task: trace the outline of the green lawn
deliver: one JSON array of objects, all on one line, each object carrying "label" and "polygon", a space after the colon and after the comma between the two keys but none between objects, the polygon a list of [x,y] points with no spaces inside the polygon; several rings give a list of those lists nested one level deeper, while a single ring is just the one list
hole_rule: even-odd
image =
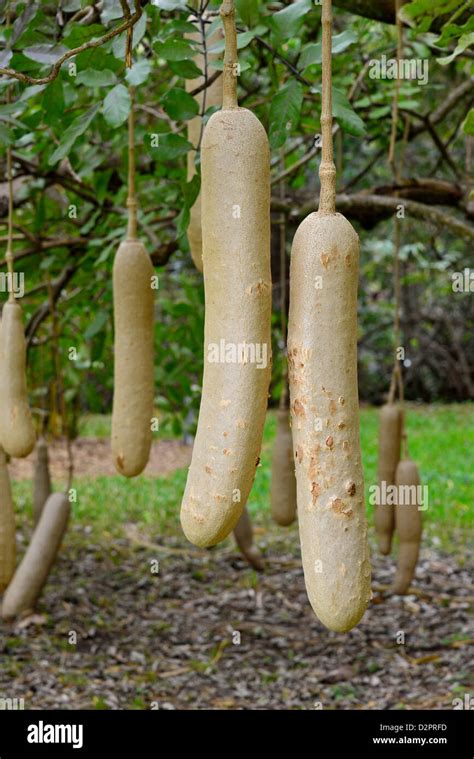
[{"label": "green lawn", "polygon": [[[445,549],[454,548],[458,550],[472,539],[474,488],[474,403],[445,406],[411,406],[406,414],[411,457],[419,464],[423,483],[429,486],[429,508],[424,514],[426,537]],[[79,498],[73,509],[76,523],[90,527],[96,536],[106,533],[119,536],[123,522],[137,522],[154,534],[178,534],[180,502],[186,479],[186,470],[178,470],[169,476],[157,479],[146,477],[127,480],[118,476],[75,479],[74,484]],[[251,511],[262,525],[268,524],[272,444],[275,431],[275,416],[271,412],[267,419],[261,461],[249,502]],[[361,432],[366,489],[376,481],[378,409],[364,408],[361,415]],[[81,434],[89,436],[103,436],[109,434],[110,418],[93,416],[86,418],[81,426]],[[13,484],[17,508],[28,516],[31,512],[31,483],[18,482]],[[368,507],[369,519],[373,520],[372,508]]]}]

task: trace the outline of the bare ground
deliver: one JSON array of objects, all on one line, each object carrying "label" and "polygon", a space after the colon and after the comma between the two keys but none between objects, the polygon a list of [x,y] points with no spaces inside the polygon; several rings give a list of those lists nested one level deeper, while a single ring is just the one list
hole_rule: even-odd
[{"label": "bare ground", "polygon": [[[202,552],[175,538],[161,544],[127,524],[124,539],[91,544],[82,526],[72,526],[37,614],[11,626],[0,623],[0,696],[25,698],[25,708],[68,709],[100,708],[225,709],[453,709],[453,699],[472,691],[473,628],[468,609],[473,597],[472,572],[458,565],[456,558],[424,549],[412,595],[392,598],[385,590],[394,574],[393,559],[374,558],[374,600],[360,625],[345,636],[327,632],[314,617],[305,596],[296,528],[259,527],[257,538],[267,558],[267,570],[258,576],[243,563],[230,541],[216,549]],[[152,574],[151,560],[159,559],[159,574]]]},{"label": "bare ground", "polygon": [[[74,462],[74,476],[108,476],[117,474],[113,461],[109,439],[95,438],[79,438],[72,443],[72,451]],[[176,440],[160,440],[153,443],[148,464],[144,471],[144,476],[160,476],[168,474],[179,468],[189,466],[192,451],[192,447]],[[59,480],[66,477],[68,469],[68,458],[64,441],[53,441],[48,444],[50,468],[53,480]],[[17,480],[32,479],[36,452],[34,451],[26,459],[13,459],[9,466],[11,478]]]}]

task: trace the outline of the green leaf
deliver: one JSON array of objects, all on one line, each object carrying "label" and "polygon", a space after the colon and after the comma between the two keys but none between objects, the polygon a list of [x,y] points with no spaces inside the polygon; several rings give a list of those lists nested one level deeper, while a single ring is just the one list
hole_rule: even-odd
[{"label": "green leaf", "polygon": [[[254,39],[255,35],[255,31],[248,31],[237,35],[237,49],[243,49]],[[225,48],[225,40],[221,40],[208,48],[208,53],[217,54],[223,52]]]},{"label": "green leaf", "polygon": [[311,0],[297,0],[275,14],[269,18],[269,23],[276,43],[286,40],[296,35],[306,15],[313,8]]},{"label": "green leaf", "polygon": [[236,0],[235,4],[239,15],[245,25],[250,28],[254,28],[259,23],[259,0]]},{"label": "green leaf", "polygon": [[431,0],[416,0],[403,6],[400,13],[402,20],[412,26],[416,26],[417,31],[420,33],[428,32],[434,20],[439,16],[451,13],[459,7],[460,0],[436,0],[436,3]]},{"label": "green leaf", "polygon": [[86,85],[92,87],[101,87],[114,85],[117,81],[115,74],[111,71],[107,69],[99,70],[88,68],[78,73],[75,79],[76,83]]},{"label": "green leaf", "polygon": [[186,0],[151,0],[151,4],[165,10],[169,11],[182,9],[183,11],[186,7]]},{"label": "green leaf", "polygon": [[152,66],[150,61],[143,59],[134,64],[131,68],[127,70],[125,77],[128,83],[133,86],[138,86],[145,82],[151,72]]},{"label": "green leaf", "polygon": [[14,23],[9,45],[12,47],[17,46],[23,34],[28,28],[31,22],[37,14],[39,9],[39,2],[33,2],[28,4],[27,4],[23,12],[16,19]]},{"label": "green leaf", "polygon": [[381,118],[386,115],[388,115],[391,111],[391,107],[387,105],[388,106],[382,106],[370,109],[368,113],[368,118],[372,120]]},{"label": "green leaf", "polygon": [[47,86],[42,97],[42,103],[43,119],[44,123],[50,126],[53,126],[61,122],[64,117],[64,101],[63,82],[57,77],[54,81]]},{"label": "green leaf", "polygon": [[189,225],[190,214],[190,210],[194,203],[199,193],[200,187],[200,178],[197,174],[193,176],[192,181],[182,183],[181,188],[181,192],[183,200],[183,206],[176,220],[176,229],[178,237],[180,237],[185,234]]},{"label": "green leaf", "polygon": [[443,28],[441,36],[436,41],[436,45],[440,47],[446,47],[450,43],[452,39],[459,39],[462,35],[474,30],[474,15],[473,13],[464,25],[460,26],[454,23],[446,24]]},{"label": "green leaf", "polygon": [[163,161],[168,160],[172,160],[180,156],[187,154],[193,147],[185,138],[180,135],[169,133],[167,134],[159,135],[158,146],[150,148],[152,155],[158,159]]},{"label": "green leaf", "polygon": [[39,44],[24,48],[23,52],[24,56],[38,63],[45,64],[55,64],[69,49],[61,45]]},{"label": "green leaf", "polygon": [[47,85],[32,85],[25,88],[18,99],[20,101],[27,101],[46,89]]},{"label": "green leaf", "polygon": [[81,7],[81,0],[63,0],[61,6],[63,11],[66,12],[74,12],[80,9]]},{"label": "green leaf", "polygon": [[357,136],[363,136],[366,131],[365,124],[355,111],[344,93],[334,88],[333,91],[333,114],[343,129],[350,134]]},{"label": "green leaf", "polygon": [[[146,31],[147,19],[146,12],[144,10],[142,15],[137,23],[133,26],[133,42],[132,46],[134,50],[143,37]],[[127,33],[125,32],[114,38],[112,46],[113,55],[119,60],[123,60],[125,56]]]},{"label": "green leaf", "polygon": [[303,48],[300,58],[298,62],[298,69],[303,70],[310,66],[310,65],[321,64],[322,60],[322,47],[321,43],[310,43]]},{"label": "green leaf", "polygon": [[270,146],[275,149],[281,147],[285,142],[287,138],[298,123],[303,102],[303,89],[301,84],[296,79],[292,79],[289,83],[282,87],[273,98],[270,109]]},{"label": "green leaf", "polygon": [[10,49],[6,48],[4,50],[0,51],[0,68],[4,68],[8,67],[8,65],[13,55],[13,53]]},{"label": "green leaf", "polygon": [[78,47],[92,39],[101,37],[103,33],[103,27],[99,24],[83,25],[75,24],[62,41],[71,49]]},{"label": "green leaf", "polygon": [[84,338],[86,341],[92,338],[102,330],[109,320],[109,316],[108,312],[104,311],[99,311],[89,326],[84,333]]},{"label": "green leaf", "polygon": [[11,144],[12,144],[12,137],[10,132],[6,126],[4,124],[0,123],[0,146],[5,147]]},{"label": "green leaf", "polygon": [[190,60],[194,59],[196,52],[195,48],[185,41],[171,38],[163,42],[156,42],[153,47],[159,57],[164,59],[167,61],[173,61]]},{"label": "green leaf", "polygon": [[117,84],[107,95],[103,104],[103,114],[106,121],[109,125],[115,128],[123,124],[128,117],[131,103],[130,95],[128,90],[123,84]]},{"label": "green leaf", "polygon": [[[298,68],[302,70],[306,69],[308,66],[322,63],[322,46],[320,42],[316,43],[311,43],[305,46],[301,54],[298,64]],[[349,30],[334,36],[332,40],[332,50],[333,54],[337,54],[343,51],[358,40],[357,35],[353,32]]]},{"label": "green leaf", "polygon": [[100,108],[100,104],[96,104],[87,111],[76,118],[63,133],[60,144],[50,157],[48,163],[52,165],[67,156],[70,152],[76,140],[85,132]]},{"label": "green leaf", "polygon": [[471,108],[463,124],[463,132],[469,135],[474,135],[474,108]]},{"label": "green leaf", "polygon": [[455,49],[452,54],[446,57],[438,58],[437,61],[442,65],[447,65],[450,63],[459,55],[465,50],[472,45],[474,45],[474,32],[470,32],[461,36]]},{"label": "green leaf", "polygon": [[178,76],[187,79],[194,79],[202,75],[202,73],[200,69],[193,60],[184,60],[182,61],[168,61],[168,64],[172,72]]},{"label": "green leaf", "polygon": [[[197,30],[197,26],[190,21],[186,21],[182,19],[167,20],[165,25],[161,31],[163,39],[170,37],[183,38],[187,34],[195,34]],[[207,26],[206,31],[207,33]]]},{"label": "green leaf", "polygon": [[332,40],[332,53],[337,54],[343,51],[353,44],[359,40],[356,34],[350,30],[348,30],[336,35],[335,34]]},{"label": "green leaf", "polygon": [[199,113],[199,105],[195,98],[193,97],[183,89],[175,87],[165,96],[162,102],[163,107],[166,113],[174,120],[179,121],[183,121],[191,119]]}]

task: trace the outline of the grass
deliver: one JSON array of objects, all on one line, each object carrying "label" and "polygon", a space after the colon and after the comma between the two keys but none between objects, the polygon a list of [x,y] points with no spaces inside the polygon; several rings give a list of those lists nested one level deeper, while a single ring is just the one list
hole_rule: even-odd
[{"label": "grass", "polygon": [[[419,464],[423,484],[429,487],[429,508],[424,514],[425,537],[446,550],[458,549],[472,538],[474,490],[474,469],[472,465],[472,453],[474,449],[474,404],[411,406],[407,414],[408,438],[411,457]],[[129,480],[117,476],[93,478],[77,477],[73,485],[77,490],[77,503],[73,504],[75,523],[85,527],[97,537],[104,535],[120,536],[124,522],[135,522],[154,535],[179,535],[179,509],[187,472],[181,469],[168,476],[160,478],[141,477]],[[276,426],[275,414],[269,413],[265,429],[261,460],[249,503],[250,510],[260,524],[268,524],[272,449]],[[366,488],[376,483],[378,416],[378,409],[364,408],[361,414],[361,436]],[[110,429],[110,417],[88,416],[81,425],[81,434],[87,436],[108,436]],[[13,486],[15,499],[19,511],[29,517],[31,513],[31,482],[15,482]],[[373,508],[368,506],[369,520],[373,527]]]}]

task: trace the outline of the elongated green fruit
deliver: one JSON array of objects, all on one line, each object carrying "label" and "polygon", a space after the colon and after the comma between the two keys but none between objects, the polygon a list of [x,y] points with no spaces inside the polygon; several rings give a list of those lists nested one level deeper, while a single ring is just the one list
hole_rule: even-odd
[{"label": "elongated green fruit", "polygon": [[[204,90],[194,96],[199,106],[199,114],[190,120],[187,126],[188,140],[194,147],[198,147],[201,138],[202,122],[201,112],[215,106],[222,106],[222,75],[214,81]],[[201,194],[200,192],[190,212],[190,220],[187,232],[192,259],[197,269],[203,272],[201,216]],[[196,65],[204,74],[192,80],[186,79],[186,89],[189,93],[201,85],[205,80],[204,73],[206,64],[203,48],[194,59]],[[196,173],[196,151],[192,150],[187,153],[187,176],[189,182]],[[208,49],[222,38],[222,30],[218,29],[205,40]],[[215,69],[209,65],[220,56],[217,54],[207,53],[207,73],[208,79],[215,74]],[[202,37],[200,31],[185,36],[202,45]],[[203,14],[203,22],[208,18],[207,14]]]},{"label": "elongated green fruit", "polygon": [[49,467],[48,447],[44,437],[40,437],[36,445],[36,459],[34,473],[33,498],[33,504],[34,526],[38,524],[43,508],[52,491]]},{"label": "elongated green fruit", "polygon": [[395,523],[399,538],[397,569],[392,591],[400,596],[407,593],[414,575],[418,559],[422,530],[422,521],[420,508],[423,507],[420,490],[420,479],[417,466],[412,460],[406,459],[400,461],[397,467],[395,481],[397,489],[397,503],[395,511]]},{"label": "elongated green fruit", "polygon": [[[400,458],[402,423],[402,411],[398,405],[390,403],[383,406],[380,412],[378,472],[379,485],[385,482],[387,487],[395,485],[395,474]],[[378,538],[379,549],[382,554],[386,555],[390,553],[395,523],[394,505],[378,503],[375,509],[375,526]]]},{"label": "elongated green fruit", "polygon": [[15,520],[10,481],[5,452],[0,445],[0,593],[2,593],[8,585],[15,571],[16,547]]},{"label": "elongated green fruit", "polygon": [[142,243],[135,240],[128,240],[121,243],[114,261],[113,274],[115,341],[114,393],[112,423],[112,454],[117,471],[128,478],[141,474],[148,461],[152,439],[151,427],[154,407],[154,372],[153,353],[154,331],[154,301],[152,285],[153,265]]},{"label": "elongated green fruit", "polygon": [[11,457],[22,458],[28,456],[34,448],[35,442],[35,432],[28,402],[26,378],[26,344],[22,320],[22,310],[20,305],[12,300],[4,304],[2,315],[0,350],[0,384],[1,394],[0,417],[0,439],[5,450]]},{"label": "elongated green fruit", "polygon": [[352,628],[362,617],[370,597],[370,569],[359,434],[359,416],[357,374],[357,298],[359,242],[353,227],[340,213],[311,213],[300,225],[294,239],[291,256],[288,346],[293,443],[295,455],[299,528],[306,587],[313,610],[324,625],[335,631],[344,632]]},{"label": "elongated green fruit", "polygon": [[2,615],[5,620],[11,619],[25,612],[33,610],[47,579],[60,547],[66,529],[70,511],[70,504],[66,495],[62,493],[54,493],[48,498],[39,521],[26,552],[4,596],[2,608]]},{"label": "elongated green fruit", "polygon": [[197,433],[181,510],[181,523],[185,534],[192,543],[202,547],[214,545],[224,539],[236,526],[248,497],[259,461],[271,369],[270,185],[268,140],[263,126],[251,112],[237,106],[235,74],[236,47],[234,26],[232,61],[224,60],[224,108],[211,116],[205,129],[202,145],[202,219],[206,313],[205,318],[203,388]]},{"label": "elongated green fruit", "polygon": [[252,567],[260,571],[264,569],[264,561],[260,552],[253,542],[253,530],[250,516],[246,507],[245,507],[239,520],[234,530],[234,537],[239,548],[244,557]]},{"label": "elongated green fruit", "polygon": [[289,421],[289,412],[285,409],[279,409],[277,413],[277,428],[272,462],[271,485],[271,510],[274,521],[280,525],[288,526],[296,519],[296,484],[292,437]]}]

